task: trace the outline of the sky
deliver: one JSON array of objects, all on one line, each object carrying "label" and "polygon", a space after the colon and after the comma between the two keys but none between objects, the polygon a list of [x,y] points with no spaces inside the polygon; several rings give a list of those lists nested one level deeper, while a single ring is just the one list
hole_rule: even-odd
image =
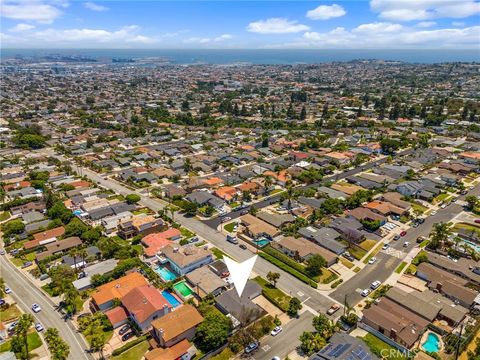
[{"label": "sky", "polygon": [[40,0],[0,0],[0,47],[5,48],[110,48],[172,49],[389,49],[480,49],[480,2],[473,0],[375,0],[331,1],[161,1],[122,0],[117,1]]}]

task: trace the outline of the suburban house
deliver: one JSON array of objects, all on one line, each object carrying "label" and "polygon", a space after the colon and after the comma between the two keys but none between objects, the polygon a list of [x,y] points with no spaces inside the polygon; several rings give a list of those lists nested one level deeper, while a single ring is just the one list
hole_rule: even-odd
[{"label": "suburban house", "polygon": [[174,271],[181,276],[183,276],[192,271],[204,265],[210,264],[213,260],[212,252],[206,247],[197,247],[192,245],[188,245],[181,247],[176,246],[170,243],[161,250],[162,253],[167,260]]},{"label": "suburban house", "polygon": [[147,331],[150,327],[152,322],[156,319],[166,315],[172,310],[172,306],[155,287],[148,285],[144,285],[132,289],[120,299],[130,318],[141,330],[143,332]]},{"label": "suburban house", "polygon": [[155,218],[154,216],[145,214],[141,214],[136,216],[132,219],[122,222],[118,226],[118,235],[124,239],[128,239],[132,238],[137,235],[142,235],[144,236],[152,233],[162,231],[165,227],[165,222],[160,218]]},{"label": "suburban house", "polygon": [[218,295],[229,287],[229,284],[218,276],[207,266],[202,266],[188,273],[185,277],[192,287],[199,298],[203,298],[211,293],[214,297]]},{"label": "suburban house", "polygon": [[152,257],[156,255],[166,246],[172,243],[172,241],[178,240],[182,237],[181,233],[177,228],[171,228],[159,233],[152,233],[142,238],[141,243],[146,247],[144,250],[144,257]]},{"label": "suburban house", "polygon": [[105,311],[113,306],[114,299],[122,299],[124,295],[131,291],[132,289],[143,286],[148,285],[148,281],[138,272],[131,272],[131,273],[98,287],[92,295],[92,299],[91,304],[94,311],[96,310]]},{"label": "suburban house", "polygon": [[152,335],[157,342],[159,347],[166,348],[172,347],[176,344],[185,340],[193,340],[196,328],[204,319],[194,306],[189,304],[185,304],[162,317],[152,321]]},{"label": "suburban house", "polygon": [[36,262],[41,261],[45,259],[50,256],[65,252],[73,248],[78,247],[82,245],[82,240],[78,237],[71,237],[61,240],[56,240],[50,243],[45,246],[46,251],[41,252],[36,254]]},{"label": "suburban house", "polygon": [[277,228],[254,216],[250,214],[245,214],[240,219],[243,226],[243,231],[249,238],[256,239],[262,237],[274,238],[276,236],[280,234],[280,230]]},{"label": "suburban house", "polygon": [[[262,291],[261,287],[256,282],[249,280],[246,285],[240,299],[235,288],[224,292],[215,298],[215,302],[218,309],[223,313],[227,315],[229,314],[239,321],[243,324],[248,324],[263,316],[266,312],[256,304],[252,300],[261,295]],[[248,315],[248,319],[244,317]]]},{"label": "suburban house", "polygon": [[374,200],[365,205],[365,208],[372,210],[374,212],[386,217],[387,216],[393,215],[402,216],[407,214],[408,210],[405,209],[397,206],[387,201],[384,201]]},{"label": "suburban house", "polygon": [[313,226],[309,226],[298,229],[299,234],[308,239],[318,244],[324,248],[338,255],[343,254],[346,250],[346,246],[336,240],[341,238],[341,234],[331,228],[325,228],[327,227],[318,228]]},{"label": "suburban house", "polygon": [[45,245],[55,241],[65,233],[65,228],[62,226],[56,228],[37,233],[33,235],[33,240],[25,242],[23,246],[26,250],[35,248],[39,246]]},{"label": "suburban house", "polygon": [[348,217],[352,217],[359,221],[379,221],[381,225],[385,224],[387,220],[385,216],[379,214],[374,212],[367,208],[359,207],[356,208],[348,211],[347,214]]},{"label": "suburban house", "polygon": [[327,268],[337,262],[337,256],[332,252],[310,241],[303,238],[297,238],[290,236],[287,237],[284,237],[278,241],[272,242],[271,246],[277,249],[287,255],[299,261],[305,261],[309,258],[314,255],[319,255],[323,257],[327,263]]},{"label": "suburban house", "polygon": [[310,357],[309,360],[378,360],[379,358],[373,354],[367,345],[361,340],[348,334],[336,332],[330,339],[328,344],[318,352]]}]

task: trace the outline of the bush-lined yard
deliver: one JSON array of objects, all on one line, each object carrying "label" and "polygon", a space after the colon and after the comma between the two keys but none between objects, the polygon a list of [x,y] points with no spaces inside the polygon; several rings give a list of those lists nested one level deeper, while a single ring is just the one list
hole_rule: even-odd
[{"label": "bush-lined yard", "polygon": [[281,310],[285,313],[287,311],[289,302],[291,297],[286,294],[282,291],[274,286],[266,280],[258,276],[252,280],[258,283],[262,288],[262,293],[264,296],[266,298]]}]

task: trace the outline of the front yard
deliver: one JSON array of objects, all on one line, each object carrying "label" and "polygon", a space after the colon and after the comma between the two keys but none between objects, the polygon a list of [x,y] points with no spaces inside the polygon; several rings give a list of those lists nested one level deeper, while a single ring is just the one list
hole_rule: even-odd
[{"label": "front yard", "polygon": [[[42,345],[42,341],[38,333],[36,332],[32,332],[27,335],[27,340],[29,349],[29,353],[30,352],[38,348]],[[11,340],[10,340],[6,342],[5,342],[0,345],[0,353],[10,351],[11,347]]]},{"label": "front yard", "polygon": [[391,346],[375,336],[369,333],[362,338],[361,338],[367,345],[372,352],[376,355],[382,358],[390,360],[403,360],[408,358],[402,355],[401,355],[399,351],[395,351],[397,350]]},{"label": "front yard", "polygon": [[290,302],[291,297],[286,294],[282,291],[274,286],[266,280],[257,275],[253,280],[262,287],[262,292],[265,298],[267,299],[284,312],[286,312],[288,308],[289,300]]},{"label": "front yard", "polygon": [[112,359],[115,360],[136,360],[141,359],[146,352],[149,348],[149,341],[145,340],[136,345],[117,356],[113,356]]},{"label": "front yard", "polygon": [[18,318],[21,314],[21,312],[15,304],[8,306],[8,308],[1,309],[0,312],[0,319],[3,323],[7,323],[12,321]]}]

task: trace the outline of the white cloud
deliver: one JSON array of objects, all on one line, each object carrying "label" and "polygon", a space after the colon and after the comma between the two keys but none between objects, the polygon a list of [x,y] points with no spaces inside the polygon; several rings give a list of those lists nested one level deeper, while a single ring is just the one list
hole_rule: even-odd
[{"label": "white cloud", "polygon": [[[461,29],[453,29],[455,28],[433,30],[419,29],[415,27],[406,27],[399,24],[389,23],[372,23],[370,24],[363,24],[349,31],[344,28],[337,28],[327,32],[306,32],[298,43],[298,47],[329,48],[412,48],[418,47],[425,48],[479,48],[478,35],[480,31],[480,26],[474,26]],[[290,45],[295,48],[295,43]]]},{"label": "white cloud", "polygon": [[45,2],[33,0],[29,1],[15,0],[17,1],[2,1],[0,8],[0,16],[17,20],[27,20],[36,21],[40,23],[51,23],[63,13],[56,5],[63,7],[67,6],[67,4],[63,2]]},{"label": "white cloud", "polygon": [[452,24],[452,26],[457,27],[461,27],[465,26],[465,22],[457,21],[453,21]]},{"label": "white cloud", "polygon": [[84,5],[84,7],[88,9],[93,11],[100,12],[108,10],[108,7],[91,2],[86,2],[82,5]]},{"label": "white cloud", "polygon": [[213,39],[213,41],[218,42],[219,42],[231,39],[232,37],[232,35],[228,34],[223,34]]},{"label": "white cloud", "polygon": [[337,4],[330,5],[321,5],[314,9],[307,12],[306,17],[315,20],[326,20],[332,18],[340,17],[345,15],[346,13],[345,9],[341,6]]},{"label": "white cloud", "polygon": [[422,21],[424,22],[420,22],[416,24],[416,27],[425,28],[431,27],[436,25],[437,23],[433,21]]},{"label": "white cloud", "polygon": [[21,32],[31,30],[35,28],[35,26],[33,25],[22,23],[20,23],[9,29],[10,32]]},{"label": "white cloud", "polygon": [[269,18],[269,19],[252,22],[247,26],[247,31],[255,33],[266,34],[277,34],[292,33],[296,33],[304,31],[309,31],[310,27],[304,24],[300,24],[296,21],[290,21],[284,18]]},{"label": "white cloud", "polygon": [[184,40],[183,42],[189,44],[203,44],[216,43],[223,42],[232,38],[232,35],[228,34],[223,34],[214,38],[206,37],[192,37]]},{"label": "white cloud", "polygon": [[373,11],[378,12],[381,18],[396,21],[424,20],[442,18],[465,18],[480,13],[480,4],[474,0],[416,0],[412,1],[404,0],[370,0],[370,6]]}]

